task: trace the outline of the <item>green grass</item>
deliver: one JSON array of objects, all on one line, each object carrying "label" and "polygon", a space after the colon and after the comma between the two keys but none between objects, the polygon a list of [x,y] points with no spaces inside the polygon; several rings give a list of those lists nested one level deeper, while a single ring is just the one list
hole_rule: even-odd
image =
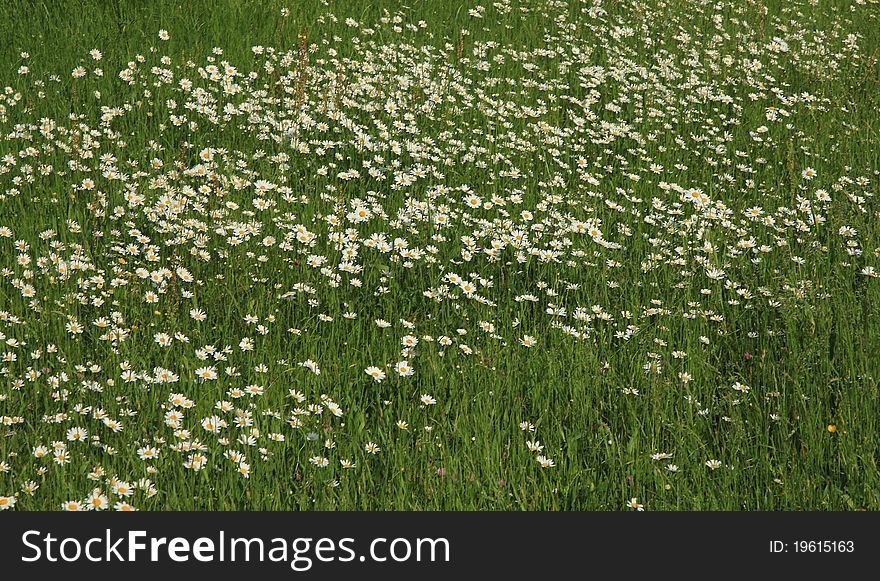
[{"label": "green grass", "polygon": [[[0,419],[0,507],[48,511],[103,496],[145,510],[625,510],[633,497],[648,510],[856,510],[880,508],[880,365],[880,281],[871,273],[880,268],[880,64],[878,2],[623,0],[593,2],[530,0],[475,4],[443,0],[355,2],[14,0],[0,10],[0,185]],[[173,393],[189,401],[176,428],[166,421]],[[225,455],[232,450],[251,468],[247,479]],[[446,274],[472,281],[477,291],[468,296]],[[200,470],[187,465],[195,445],[206,458]],[[202,426],[213,415],[228,423],[216,434]],[[202,382],[196,370],[212,365],[220,377]],[[392,366],[408,360],[416,373],[401,377]],[[68,464],[53,460],[55,442],[63,442]],[[363,370],[378,365],[388,376],[378,383]],[[156,344],[156,333],[178,334],[167,348]],[[346,216],[362,207],[372,214],[363,223]],[[74,427],[88,430],[83,442],[67,438]],[[160,451],[157,460],[138,457],[144,446]],[[179,376],[175,383],[156,381],[163,369]],[[696,190],[709,196],[704,206],[688,201]],[[367,242],[384,234],[389,249]],[[253,385],[263,394],[233,396]],[[316,361],[320,375],[299,365]],[[419,343],[403,354],[408,335]],[[415,183],[396,185],[400,172]],[[261,195],[260,179],[275,185]]]}]

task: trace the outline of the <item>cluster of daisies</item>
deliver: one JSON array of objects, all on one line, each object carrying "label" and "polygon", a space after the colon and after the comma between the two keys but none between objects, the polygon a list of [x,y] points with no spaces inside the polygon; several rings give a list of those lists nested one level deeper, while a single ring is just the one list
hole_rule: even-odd
[{"label": "cluster of daisies", "polygon": [[[344,24],[346,38],[302,34],[294,47],[253,46],[250,60],[232,62],[219,47],[197,62],[172,54],[165,29],[156,45],[112,70],[99,49],[90,50],[72,72],[43,71],[27,57],[0,96],[0,341],[0,419],[5,430],[0,482],[0,510],[37,493],[52,471],[81,471],[83,488],[61,508],[72,510],[160,506],[165,482],[182,470],[218,472],[246,480],[271,465],[325,474],[333,485],[389,451],[412,424],[431,432],[425,416],[438,401],[416,383],[443,362],[505,361],[568,341],[607,353],[633,344],[647,381],[669,377],[681,386],[711,380],[689,365],[694,353],[731,334],[755,338],[776,331],[757,322],[789,304],[827,292],[812,276],[826,262],[860,284],[874,284],[880,248],[867,247],[862,228],[876,188],[877,170],[829,167],[815,148],[809,128],[839,105],[826,97],[792,89],[776,79],[790,66],[830,76],[865,58],[858,37],[837,28],[820,37],[793,21],[772,38],[757,36],[738,1],[693,2],[693,10],[712,24],[706,29],[684,15],[612,17],[599,0],[576,3],[545,2],[549,28],[530,45],[495,40],[486,33],[488,20],[516,24],[523,15],[508,0],[469,10],[475,29],[450,40],[434,35],[431,25],[390,13],[371,23],[325,14],[324,24]],[[394,434],[375,424],[353,433],[345,423],[352,407],[374,405],[364,393],[389,394],[396,390]],[[733,381],[713,403],[689,395],[681,402],[703,416],[725,413],[758,391]],[[33,112],[72,85],[86,102],[54,118]],[[544,443],[529,438],[523,460],[545,470],[557,466]],[[699,339],[687,345],[664,331],[681,328]],[[638,398],[640,385],[628,385],[622,395]],[[526,420],[518,427],[530,435],[536,427]]]}]

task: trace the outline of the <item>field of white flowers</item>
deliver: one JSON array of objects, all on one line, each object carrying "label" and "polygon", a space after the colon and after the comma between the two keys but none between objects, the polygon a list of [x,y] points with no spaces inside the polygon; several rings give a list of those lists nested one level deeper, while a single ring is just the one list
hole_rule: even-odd
[{"label": "field of white flowers", "polygon": [[701,510],[880,509],[880,364],[880,207],[876,201],[880,175],[880,5],[877,1],[507,0],[496,2],[261,2],[218,0],[193,7],[173,2],[8,2],[0,13],[0,183],[0,510],[463,509]]}]

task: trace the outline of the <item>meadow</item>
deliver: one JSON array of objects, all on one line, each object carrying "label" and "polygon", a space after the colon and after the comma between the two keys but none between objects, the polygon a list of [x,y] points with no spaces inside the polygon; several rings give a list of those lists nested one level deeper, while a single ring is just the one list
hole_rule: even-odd
[{"label": "meadow", "polygon": [[880,204],[880,3],[876,0],[511,0],[491,1],[157,0],[8,0],[0,9],[0,510],[875,510],[880,508]]}]

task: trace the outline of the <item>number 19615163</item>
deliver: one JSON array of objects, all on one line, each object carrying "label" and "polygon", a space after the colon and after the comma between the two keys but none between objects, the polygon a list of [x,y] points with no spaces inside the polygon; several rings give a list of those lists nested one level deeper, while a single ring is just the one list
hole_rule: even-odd
[{"label": "number 19615163", "polygon": [[775,553],[785,553],[789,552],[800,553],[853,553],[855,549],[854,541],[850,540],[797,540],[788,542],[779,540],[774,540],[770,542],[770,552]]}]

